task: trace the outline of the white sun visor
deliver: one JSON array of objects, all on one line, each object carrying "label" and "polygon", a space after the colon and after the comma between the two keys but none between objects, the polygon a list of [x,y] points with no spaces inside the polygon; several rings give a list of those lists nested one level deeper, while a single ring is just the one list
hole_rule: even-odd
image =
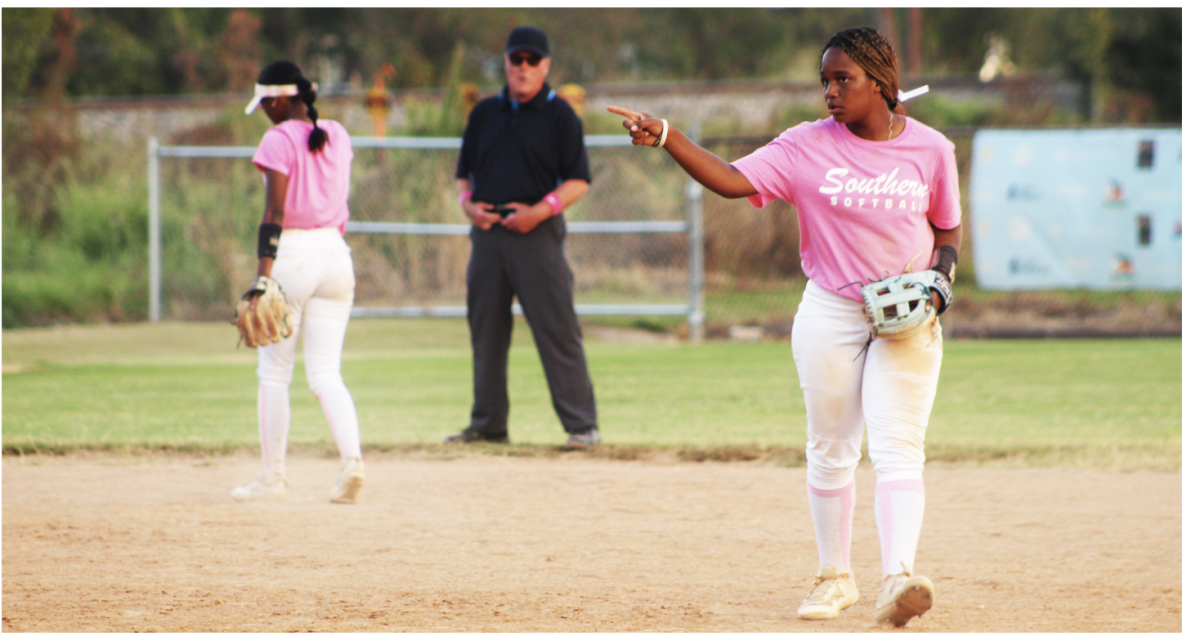
[{"label": "white sun visor", "polygon": [[[263,98],[270,97],[291,97],[299,94],[299,90],[298,86],[294,84],[282,85],[268,85],[256,84],[254,97],[245,109],[245,114],[249,115],[256,109]],[[314,92],[318,90],[318,84],[314,82],[311,87]]]}]

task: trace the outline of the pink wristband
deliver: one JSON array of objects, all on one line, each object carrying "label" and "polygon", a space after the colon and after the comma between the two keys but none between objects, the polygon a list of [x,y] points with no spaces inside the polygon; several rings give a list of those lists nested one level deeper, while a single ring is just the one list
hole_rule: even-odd
[{"label": "pink wristband", "polygon": [[543,200],[549,204],[553,211],[554,216],[555,215],[561,214],[563,210],[563,204],[557,195],[553,191],[544,197]]},{"label": "pink wristband", "polygon": [[466,201],[473,195],[472,191],[468,190],[460,193],[459,200],[459,204],[462,205]]}]

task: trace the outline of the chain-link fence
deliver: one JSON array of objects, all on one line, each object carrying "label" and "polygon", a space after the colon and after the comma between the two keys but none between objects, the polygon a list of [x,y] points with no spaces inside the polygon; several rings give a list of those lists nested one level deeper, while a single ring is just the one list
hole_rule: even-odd
[{"label": "chain-link fence", "polygon": [[[609,145],[589,140],[589,159],[594,178],[589,193],[569,210],[568,256],[576,277],[576,301],[588,314],[663,315],[678,334],[696,333],[702,308],[706,337],[786,337],[806,280],[800,269],[795,210],[779,201],[762,210],[697,189],[666,153],[630,147],[627,139]],[[356,261],[356,315],[463,315],[469,242],[453,183],[458,139],[394,141],[411,147],[356,147],[348,239]],[[161,229],[151,231],[152,262],[160,239],[161,270],[151,274],[151,319],[226,319],[254,269],[255,238],[263,203],[262,178],[249,162],[254,148],[158,148],[151,142],[151,209],[159,214]],[[948,333],[955,337],[1178,335],[1182,333],[1182,292],[1063,290],[1004,292],[979,290],[974,283],[969,186],[974,129],[943,130],[956,145],[964,214],[964,232],[954,308],[943,319]],[[706,138],[703,145],[728,160],[743,156],[771,140],[771,136]],[[375,232],[396,229],[395,223],[429,227],[400,234]],[[612,232],[620,222],[641,225],[632,231]],[[689,233],[702,228],[702,238]]]},{"label": "chain-link fence", "polygon": [[[567,254],[575,274],[577,308],[582,315],[676,315],[699,325],[702,289],[698,211],[699,192],[665,155],[631,147],[627,137],[588,136],[587,141],[593,180],[588,194],[571,208]],[[466,270],[471,246],[453,183],[459,139],[396,139],[354,138],[355,152],[347,240],[354,256],[357,282],[355,316],[465,316]],[[216,319],[225,316],[253,270],[254,243],[262,207],[262,179],[248,161],[255,149],[244,147],[160,147],[150,141],[152,242],[152,264],[151,319]]]}]

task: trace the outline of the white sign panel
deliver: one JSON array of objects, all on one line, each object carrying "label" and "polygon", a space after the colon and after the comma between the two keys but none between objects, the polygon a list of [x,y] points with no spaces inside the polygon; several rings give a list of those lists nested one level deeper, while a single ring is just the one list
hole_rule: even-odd
[{"label": "white sign panel", "polygon": [[1182,290],[1182,135],[1180,129],[1108,129],[1043,131],[981,130],[974,138],[970,187],[970,202],[974,263],[980,288],[1006,290],[1061,288]]}]

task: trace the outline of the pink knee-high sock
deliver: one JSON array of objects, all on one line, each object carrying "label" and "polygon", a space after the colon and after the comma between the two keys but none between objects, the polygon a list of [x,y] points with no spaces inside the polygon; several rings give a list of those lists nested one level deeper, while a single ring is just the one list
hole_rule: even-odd
[{"label": "pink knee-high sock", "polygon": [[877,483],[875,497],[875,511],[881,546],[883,575],[897,574],[914,567],[915,555],[923,519],[925,496],[923,481],[919,479],[904,479]]},{"label": "pink knee-high sock", "polygon": [[855,485],[853,481],[848,486],[833,490],[818,489],[810,485],[808,489],[808,498],[814,524],[818,547],[819,560],[822,566],[834,565],[839,572],[851,572],[850,564],[852,519],[855,500]]}]

